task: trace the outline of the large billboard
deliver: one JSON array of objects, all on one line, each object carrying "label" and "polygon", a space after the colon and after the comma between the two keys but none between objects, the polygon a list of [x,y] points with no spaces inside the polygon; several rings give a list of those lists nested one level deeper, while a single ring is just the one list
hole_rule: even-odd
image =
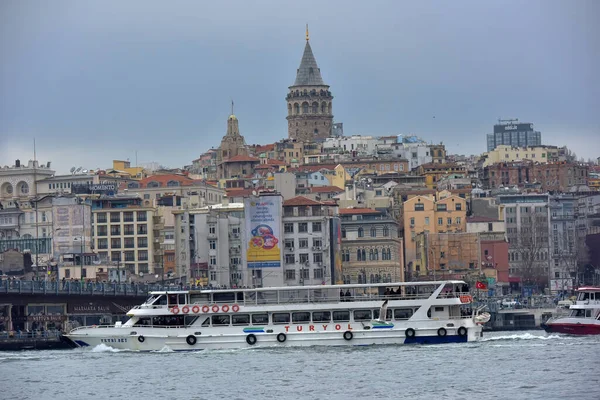
[{"label": "large billboard", "polygon": [[281,267],[281,250],[279,243],[281,240],[281,229],[282,197],[278,195],[275,196],[262,196],[246,198],[244,201],[245,223],[246,227],[245,232],[247,268]]},{"label": "large billboard", "polygon": [[502,124],[494,125],[494,133],[512,132],[513,131],[517,132],[522,131],[533,131],[533,124],[529,123],[516,123],[514,124]]}]

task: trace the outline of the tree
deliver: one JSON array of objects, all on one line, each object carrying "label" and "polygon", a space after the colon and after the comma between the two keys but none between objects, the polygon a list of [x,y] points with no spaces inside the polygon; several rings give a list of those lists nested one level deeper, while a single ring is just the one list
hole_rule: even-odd
[{"label": "tree", "polygon": [[529,214],[531,216],[521,216],[522,222],[520,229],[510,243],[510,249],[517,268],[517,274],[521,279],[521,283],[526,286],[535,286],[541,290],[547,285],[548,272],[548,252],[549,248],[548,233],[548,218],[546,214],[539,212]]}]

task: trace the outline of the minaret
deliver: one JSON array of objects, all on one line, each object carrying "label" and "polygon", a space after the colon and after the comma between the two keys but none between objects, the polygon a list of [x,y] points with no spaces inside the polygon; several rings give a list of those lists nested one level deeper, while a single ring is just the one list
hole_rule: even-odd
[{"label": "minaret", "polygon": [[299,66],[294,84],[289,87],[289,91],[286,97],[288,112],[288,138],[302,141],[319,141],[330,136],[333,122],[332,107],[332,96],[328,86],[324,83],[309,41],[308,24],[306,30],[306,42],[303,55]]}]

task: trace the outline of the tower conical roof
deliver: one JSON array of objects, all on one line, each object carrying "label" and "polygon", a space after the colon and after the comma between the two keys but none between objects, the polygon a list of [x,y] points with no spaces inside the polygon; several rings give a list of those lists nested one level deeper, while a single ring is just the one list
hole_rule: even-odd
[{"label": "tower conical roof", "polygon": [[296,79],[293,86],[302,86],[325,85],[323,81],[315,58],[308,40],[307,40],[306,44],[299,68],[298,67]]}]

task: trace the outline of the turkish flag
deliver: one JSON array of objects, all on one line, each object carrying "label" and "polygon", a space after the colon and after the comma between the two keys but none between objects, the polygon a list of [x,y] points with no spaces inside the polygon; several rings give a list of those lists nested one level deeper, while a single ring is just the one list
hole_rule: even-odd
[{"label": "turkish flag", "polygon": [[476,283],[476,289],[487,289],[487,285],[485,283],[478,281]]}]

